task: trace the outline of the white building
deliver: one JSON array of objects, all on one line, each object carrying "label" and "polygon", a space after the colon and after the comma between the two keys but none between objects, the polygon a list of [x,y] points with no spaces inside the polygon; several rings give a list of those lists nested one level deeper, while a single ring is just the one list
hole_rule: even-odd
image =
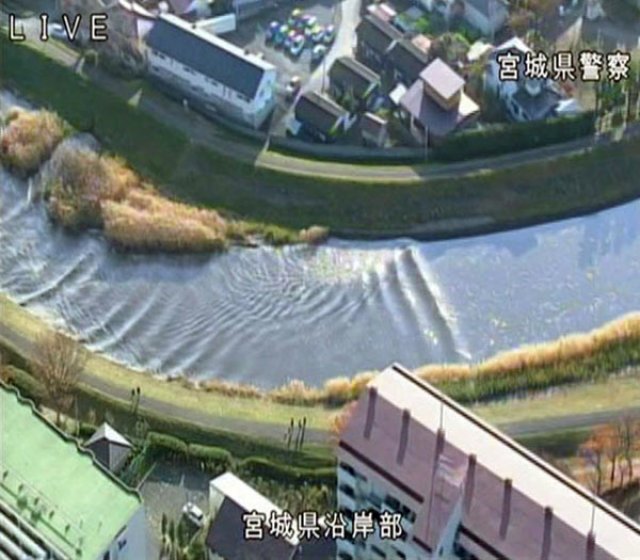
[{"label": "white building", "polygon": [[[302,542],[299,536],[297,525],[293,522],[291,538],[273,536],[269,529],[271,514],[280,515],[284,512],[268,499],[232,473],[228,472],[210,481],[209,504],[210,524],[207,530],[206,543],[208,558],[212,560],[335,560],[335,543],[327,538]],[[263,516],[264,533],[262,538],[257,540],[245,539],[245,522],[242,517],[246,514]]]},{"label": "white building", "polygon": [[[550,79],[527,79],[524,75],[524,58],[533,50],[517,37],[513,37],[495,48],[489,57],[489,62],[485,76],[485,87],[490,91],[494,92],[504,105],[509,116],[516,121],[531,121],[543,119],[561,115],[574,114],[581,111],[577,101],[571,104],[571,113],[559,111],[567,104],[560,103],[568,98],[557,84]],[[518,80],[501,80],[498,56],[505,53],[509,53],[519,57]]]},{"label": "white building", "polygon": [[404,536],[395,540],[381,540],[378,532],[364,541],[338,541],[339,560],[427,560],[432,558],[498,560],[631,560],[638,557],[640,549],[640,526],[506,436],[400,366],[394,365],[375,378],[359,400],[340,438],[338,449],[338,505],[347,518],[360,510],[393,511],[401,514]]},{"label": "white building", "polygon": [[148,557],[146,546],[146,521],[143,503],[138,493],[126,487],[94,459],[93,453],[80,448],[76,441],[58,430],[38,413],[31,402],[21,398],[16,391],[0,384],[0,558],[22,559],[87,560],[140,560]]},{"label": "white building", "polygon": [[275,107],[276,68],[255,55],[246,52],[225,40],[196,27],[173,15],[162,15],[146,38],[147,47],[148,69],[152,76],[184,94],[186,98],[194,98],[203,103],[206,108],[255,128],[259,128]]}]

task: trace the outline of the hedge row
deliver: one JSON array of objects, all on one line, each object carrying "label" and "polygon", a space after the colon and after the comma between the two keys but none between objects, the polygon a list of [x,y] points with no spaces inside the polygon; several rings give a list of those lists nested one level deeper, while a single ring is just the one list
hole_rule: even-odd
[{"label": "hedge row", "polygon": [[154,459],[162,458],[169,459],[182,459],[201,462],[209,471],[224,472],[234,467],[253,476],[291,485],[300,485],[305,484],[335,486],[336,482],[336,472],[335,467],[307,468],[275,463],[262,457],[249,457],[236,461],[227,450],[216,447],[193,444],[189,444],[178,438],[164,434],[151,432],[147,436],[147,450]]},{"label": "hedge row", "polygon": [[282,483],[300,485],[304,484],[313,485],[324,485],[331,487],[336,486],[336,471],[335,467],[329,467],[313,469],[296,467],[274,463],[266,459],[259,457],[249,457],[240,462],[239,466],[244,471],[254,476],[273,480]]},{"label": "hedge row", "polygon": [[588,111],[575,116],[518,123],[491,125],[483,128],[460,132],[451,136],[440,145],[434,147],[432,152],[434,159],[445,162],[451,162],[506,154],[574,140],[594,134],[595,130],[595,117],[593,112]]}]

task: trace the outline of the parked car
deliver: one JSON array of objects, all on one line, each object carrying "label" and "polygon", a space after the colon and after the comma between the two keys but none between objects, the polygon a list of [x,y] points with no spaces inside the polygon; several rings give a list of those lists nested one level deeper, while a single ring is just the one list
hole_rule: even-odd
[{"label": "parked car", "polygon": [[284,48],[288,50],[290,50],[293,43],[293,42],[298,35],[298,34],[295,30],[291,29],[290,29],[284,42]]},{"label": "parked car", "polygon": [[279,27],[274,39],[274,44],[277,46],[282,46],[285,41],[287,37],[290,30],[286,24],[284,24]]},{"label": "parked car", "polygon": [[289,49],[290,54],[294,57],[300,56],[305,46],[305,39],[303,35],[297,34],[292,41],[291,45]]},{"label": "parked car", "polygon": [[326,27],[324,35],[323,42],[328,45],[330,45],[335,40],[336,34],[336,30],[334,25],[330,25]]},{"label": "parked car", "polygon": [[199,528],[203,527],[204,523],[204,512],[198,506],[191,502],[188,502],[183,506],[182,511],[183,515]]},{"label": "parked car", "polygon": [[301,88],[302,82],[300,76],[293,76],[287,84],[285,88],[285,92],[287,100],[292,100],[297,95]]},{"label": "parked car", "polygon": [[315,64],[320,62],[325,57],[328,48],[324,45],[317,45],[313,48],[311,58],[311,62]]},{"label": "parked car", "polygon": [[306,14],[301,18],[306,28],[312,28],[316,26],[317,24],[317,17],[312,15]]},{"label": "parked car", "polygon": [[312,39],[314,43],[318,44],[323,42],[325,31],[324,27],[320,25],[317,25],[312,28]]},{"label": "parked car", "polygon": [[266,34],[266,38],[267,42],[274,41],[276,34],[277,34],[281,24],[277,21],[272,21],[269,25]]},{"label": "parked car", "polygon": [[62,40],[68,40],[68,37],[66,33],[65,29],[63,25],[58,23],[53,23],[48,26],[48,35],[51,37]]}]

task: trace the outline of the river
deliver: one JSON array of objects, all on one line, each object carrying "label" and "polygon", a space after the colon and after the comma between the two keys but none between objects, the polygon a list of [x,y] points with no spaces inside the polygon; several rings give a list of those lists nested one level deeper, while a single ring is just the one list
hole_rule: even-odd
[{"label": "river", "polygon": [[133,367],[164,374],[214,377],[272,387],[296,377],[316,386],[331,377],[380,368],[396,360],[410,367],[432,362],[477,360],[516,346],[549,340],[565,334],[591,329],[626,312],[640,310],[640,201],[587,217],[509,232],[466,239],[426,243],[405,239],[381,242],[331,240],[321,247],[237,248],[218,256],[124,255],[112,250],[98,231],[71,236],[49,222],[43,205],[30,197],[38,180],[31,187],[0,168],[0,290],[32,311],[82,337],[91,348]]}]

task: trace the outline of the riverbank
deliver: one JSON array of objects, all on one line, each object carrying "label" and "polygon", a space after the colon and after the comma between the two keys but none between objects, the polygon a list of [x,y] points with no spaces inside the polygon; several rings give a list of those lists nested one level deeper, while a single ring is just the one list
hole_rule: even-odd
[{"label": "riverbank", "polygon": [[[305,161],[299,174],[300,161],[266,151],[260,146],[242,143],[233,135],[219,130],[196,115],[185,112],[144,83],[119,81],[84,68],[73,50],[64,55],[75,59],[75,71],[26,46],[10,45],[2,38],[4,59],[3,80],[36,103],[53,108],[79,130],[90,130],[111,152],[127,158],[135,169],[172,197],[278,228],[299,229],[315,223],[329,228],[333,235],[357,238],[408,236],[423,239],[439,239],[501,230],[586,214],[639,197],[640,187],[634,178],[640,170],[640,140],[634,137],[597,146],[583,143],[562,147],[555,146],[537,151],[533,163],[530,154],[519,154],[450,166],[432,165],[402,166],[402,180],[398,180],[399,167],[335,164],[330,178],[317,171],[315,163]],[[218,151],[221,145],[235,154]]]},{"label": "riverbank", "polygon": [[[177,379],[169,382],[146,373],[131,370],[95,353],[90,353],[85,373],[82,378],[82,387],[98,395],[103,394],[124,403],[128,401],[132,387],[140,387],[146,406],[165,416],[203,426],[214,426],[220,429],[260,437],[280,438],[291,419],[307,419],[308,441],[319,443],[325,441],[334,416],[341,410],[340,406],[285,404],[263,394],[231,390],[222,391],[197,389],[192,381]],[[575,377],[573,384],[561,386],[550,392],[538,392],[528,399],[525,386],[510,396],[519,396],[517,403],[510,399],[471,405],[471,409],[492,422],[506,429],[512,425],[518,434],[526,434],[571,429],[603,422],[635,409],[640,398],[640,388],[637,371],[618,376],[622,368],[604,372],[598,376],[588,369]],[[51,328],[45,322],[0,294],[0,345],[10,350],[15,359],[23,361],[18,366],[27,367],[32,341]],[[613,368],[617,362],[611,358],[611,352],[603,353],[604,356],[589,359],[589,364],[608,364]],[[372,373],[359,376],[359,383],[364,383]],[[547,390],[555,387],[552,378]],[[442,386],[449,392],[453,384]],[[602,332],[613,333],[612,326]],[[579,362],[573,362],[576,368],[580,368]],[[576,384],[580,379],[585,382]]]}]

